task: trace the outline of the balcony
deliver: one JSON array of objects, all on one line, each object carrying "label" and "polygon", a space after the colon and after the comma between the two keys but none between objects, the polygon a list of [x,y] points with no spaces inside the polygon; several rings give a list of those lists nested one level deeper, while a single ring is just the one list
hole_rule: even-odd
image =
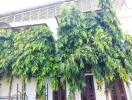
[{"label": "balcony", "polygon": [[[71,3],[73,1],[71,0],[65,0],[67,1],[63,1],[47,5],[42,6],[40,7],[28,9],[22,11],[16,12],[11,13],[3,15],[0,15],[0,22],[5,22],[10,24],[11,23],[21,22],[30,21],[35,21],[43,19],[52,18],[53,18],[58,15],[59,15],[59,9],[61,5],[65,3],[67,5]],[[97,1],[99,0],[76,0],[75,2],[79,8],[80,8],[82,12],[85,12],[94,10],[98,10],[101,8],[98,6],[98,2]],[[117,7],[115,8],[121,9],[125,3],[125,0],[112,0],[112,3]]]}]

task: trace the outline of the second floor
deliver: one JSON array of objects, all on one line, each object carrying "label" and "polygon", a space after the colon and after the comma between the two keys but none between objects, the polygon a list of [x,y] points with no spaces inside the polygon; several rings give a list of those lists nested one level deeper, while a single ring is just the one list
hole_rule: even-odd
[{"label": "second floor", "polygon": [[[54,18],[54,17],[59,15],[61,4],[62,6],[65,2],[65,4],[68,5],[72,2],[74,1],[79,8],[82,12],[86,12],[95,10],[99,10],[100,9],[99,4],[99,0],[62,0],[64,1],[59,1],[55,3],[50,4],[41,6],[35,8],[25,9],[20,11],[8,13],[6,13],[2,15],[0,15],[0,22],[6,22],[4,23],[14,24],[15,22],[16,26],[19,26],[20,22],[25,22],[38,21],[50,18]],[[121,9],[126,6],[125,0],[111,0],[113,4],[114,4],[117,9]]]}]

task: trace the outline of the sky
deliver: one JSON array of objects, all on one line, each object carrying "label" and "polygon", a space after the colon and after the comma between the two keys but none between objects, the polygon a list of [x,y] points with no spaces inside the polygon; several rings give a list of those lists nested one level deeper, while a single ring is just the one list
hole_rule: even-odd
[{"label": "sky", "polygon": [[30,8],[39,6],[44,5],[50,3],[61,1],[64,1],[62,0],[0,0],[0,15],[3,14],[12,12],[21,10]]}]

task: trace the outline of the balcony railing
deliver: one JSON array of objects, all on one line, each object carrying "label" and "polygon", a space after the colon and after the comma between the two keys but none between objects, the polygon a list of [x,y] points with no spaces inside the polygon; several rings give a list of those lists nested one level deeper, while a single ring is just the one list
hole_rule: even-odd
[{"label": "balcony railing", "polygon": [[[30,21],[44,19],[48,18],[52,18],[60,14],[58,13],[60,12],[59,10],[60,6],[64,3],[68,5],[69,4],[70,4],[72,0],[66,0],[68,1],[63,2],[65,1],[58,2],[53,4],[47,5],[41,7],[35,8],[28,10],[18,12],[14,13],[6,14],[8,15],[3,15],[3,17],[0,17],[0,22],[13,23],[17,22]],[[88,12],[86,11],[97,10],[101,8],[98,6],[98,2],[97,1],[99,0],[76,0],[75,2],[79,8],[80,8],[82,12]],[[112,0],[113,4],[117,6],[119,8],[121,8],[124,3],[124,0]]]}]

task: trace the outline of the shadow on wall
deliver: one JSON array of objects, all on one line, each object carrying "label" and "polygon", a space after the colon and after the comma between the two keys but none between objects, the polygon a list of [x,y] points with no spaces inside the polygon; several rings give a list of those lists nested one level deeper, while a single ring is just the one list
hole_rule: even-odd
[{"label": "shadow on wall", "polygon": [[2,22],[0,22],[0,29],[4,29],[11,28],[11,27],[8,23]]}]

